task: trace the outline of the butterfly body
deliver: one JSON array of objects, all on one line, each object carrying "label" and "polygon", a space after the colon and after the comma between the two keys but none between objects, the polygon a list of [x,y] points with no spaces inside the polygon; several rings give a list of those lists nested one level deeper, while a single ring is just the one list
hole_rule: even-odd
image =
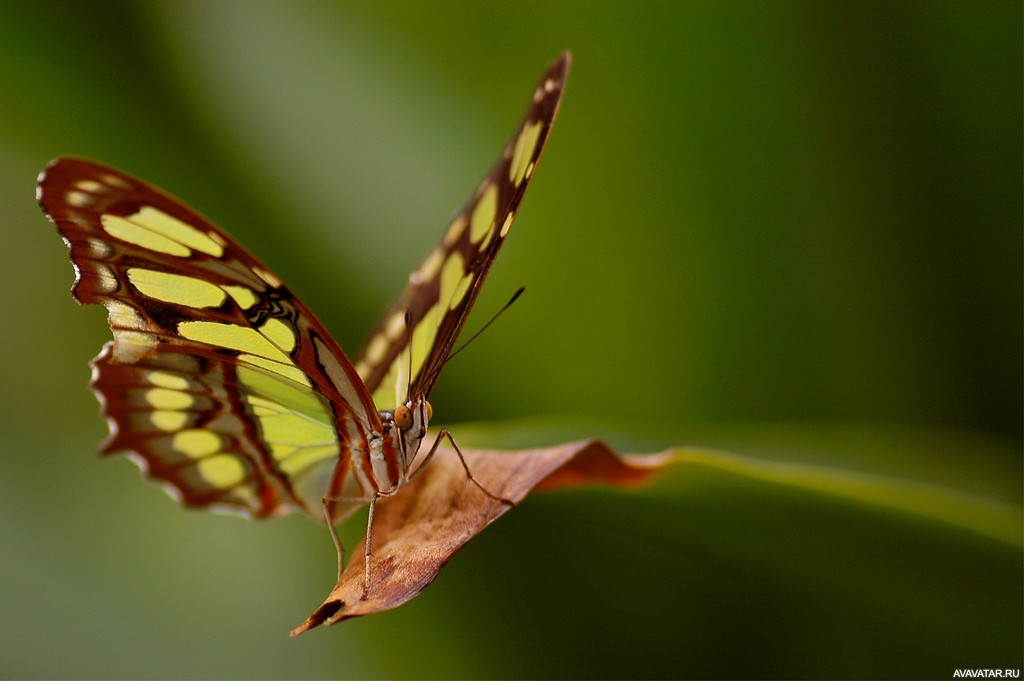
[{"label": "butterfly body", "polygon": [[353,364],[308,307],[265,265],[225,232],[176,199],[120,171],[83,159],[59,158],[40,173],[36,198],[67,244],[77,276],[71,294],[82,304],[104,304],[114,338],[93,361],[92,384],[110,428],[102,454],[126,453],[186,506],[223,509],[261,518],[300,509],[314,519],[334,524],[360,505],[397,492],[414,473],[432,412],[427,400],[514,217],[557,112],[568,67],[567,53],[546,71],[522,123],[490,172],[410,279],[400,299],[383,317]]}]

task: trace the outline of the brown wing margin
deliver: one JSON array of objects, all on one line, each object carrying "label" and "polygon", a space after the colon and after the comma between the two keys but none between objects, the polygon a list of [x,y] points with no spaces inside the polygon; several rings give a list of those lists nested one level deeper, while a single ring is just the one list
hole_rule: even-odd
[{"label": "brown wing margin", "polygon": [[[432,324],[431,315],[436,319],[436,334],[424,361],[416,362],[410,393],[428,395],[436,382],[440,368],[452,350],[482,285],[515,217],[558,112],[571,62],[571,53],[565,52],[549,66],[537,85],[530,105],[499,159],[480,183],[475,193],[457,214],[439,245],[423,260],[400,297],[371,332],[356,365],[371,394],[375,392],[396,361],[409,361],[402,353],[408,343],[410,334],[401,320],[408,315],[408,327],[414,335],[423,323]],[[461,277],[452,277],[452,271],[460,271]]]}]

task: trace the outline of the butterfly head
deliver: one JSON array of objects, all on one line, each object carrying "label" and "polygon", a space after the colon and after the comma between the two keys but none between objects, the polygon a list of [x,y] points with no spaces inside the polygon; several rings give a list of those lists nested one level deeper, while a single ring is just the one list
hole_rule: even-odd
[{"label": "butterfly head", "polygon": [[411,398],[404,404],[398,405],[392,413],[383,413],[386,422],[390,422],[396,430],[395,435],[407,470],[418,452],[420,443],[426,434],[429,421],[432,416],[432,408],[424,395],[420,394]]}]

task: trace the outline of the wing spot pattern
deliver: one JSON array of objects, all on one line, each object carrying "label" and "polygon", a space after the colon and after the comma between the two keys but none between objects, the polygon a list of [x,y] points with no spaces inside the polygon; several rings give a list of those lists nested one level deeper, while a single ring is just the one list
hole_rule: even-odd
[{"label": "wing spot pattern", "polygon": [[144,396],[147,403],[158,410],[179,411],[188,409],[194,405],[195,401],[191,395],[179,390],[158,387],[145,390]]},{"label": "wing spot pattern", "polygon": [[77,188],[84,192],[94,194],[108,191],[108,187],[101,183],[94,180],[81,180],[74,183]]},{"label": "wing spot pattern", "polygon": [[[456,307],[468,289],[469,282],[473,275],[466,273],[465,260],[460,252],[456,251],[449,256],[442,269],[440,280],[440,291],[439,302],[449,309]],[[437,322],[440,323],[440,317]]]},{"label": "wing spot pattern", "polygon": [[244,481],[248,474],[245,464],[236,456],[229,454],[218,454],[200,460],[195,463],[195,467],[198,474],[206,483],[215,488],[228,488],[237,486]]},{"label": "wing spot pattern", "polygon": [[230,285],[226,285],[222,287],[224,291],[234,299],[241,309],[245,310],[251,308],[258,302],[258,298],[252,290],[244,286]]},{"label": "wing spot pattern", "polygon": [[[482,192],[473,210],[470,220],[470,241],[475,244],[479,242],[486,244],[489,240],[488,236],[496,219],[498,191],[497,186],[493,183],[488,183]],[[482,244],[481,248],[486,247]]]},{"label": "wing spot pattern", "polygon": [[[84,232],[92,232],[94,228],[92,224],[85,218],[78,214],[68,214],[67,220],[75,225]],[[66,236],[62,237],[66,240]]]},{"label": "wing spot pattern", "polygon": [[389,319],[385,327],[385,335],[389,341],[393,341],[398,338],[405,331],[405,310],[398,310]]},{"label": "wing spot pattern", "polygon": [[[103,301],[108,310],[108,324],[113,329],[118,341],[125,330],[144,331],[149,328],[146,322],[133,306],[118,300],[111,299]],[[147,340],[146,345],[153,344]]]},{"label": "wing spot pattern", "polygon": [[109,244],[96,237],[91,236],[86,239],[88,254],[92,259],[103,260],[110,258],[113,254],[113,250]]},{"label": "wing spot pattern", "polygon": [[112,361],[121,364],[136,364],[151,351],[153,342],[152,335],[147,332],[119,329],[116,333],[116,340],[113,344],[112,351]]},{"label": "wing spot pattern", "polygon": [[505,220],[501,228],[500,233],[500,238],[505,238],[510,228],[515,217],[515,212],[509,212],[506,216]]},{"label": "wing spot pattern", "polygon": [[101,175],[101,180],[109,186],[125,191],[133,190],[135,188],[129,182],[116,175],[108,173]]},{"label": "wing spot pattern", "polygon": [[[454,289],[449,304],[449,309],[453,310],[461,303],[468,291],[474,277],[473,274],[467,273],[459,280]],[[440,319],[438,325],[440,327]]]},{"label": "wing spot pattern", "polygon": [[418,285],[429,281],[435,277],[441,266],[444,260],[444,251],[440,248],[434,248],[421,264],[419,268],[410,274],[409,280],[411,284]]},{"label": "wing spot pattern", "polygon": [[442,309],[439,304],[435,304],[413,331],[411,347],[415,361],[412,368],[414,375],[420,371],[427,358],[436,338],[438,325],[443,318]]},{"label": "wing spot pattern", "polygon": [[[96,288],[101,294],[116,294],[120,288],[121,284],[111,268],[104,264],[98,263],[94,263],[93,270],[93,281]],[[79,278],[81,278],[81,271],[79,270]],[[108,301],[112,303],[116,301]]]},{"label": "wing spot pattern", "polygon": [[218,434],[209,430],[199,429],[187,429],[175,433],[171,439],[171,446],[173,450],[192,459],[196,459],[213,454],[222,448],[222,439]]},{"label": "wing spot pattern", "polygon": [[283,352],[256,329],[229,324],[199,320],[190,320],[179,323],[177,329],[179,334],[185,338],[215,346],[223,347],[279,361],[283,357],[287,357]]},{"label": "wing spot pattern", "polygon": [[209,233],[200,230],[170,215],[151,206],[143,206],[139,211],[128,218],[132,223],[172,240],[190,249],[196,250],[218,258],[224,255],[224,246],[210,238]]},{"label": "wing spot pattern", "polygon": [[446,232],[442,242],[445,248],[449,248],[455,244],[461,236],[466,228],[467,222],[466,218],[464,214],[460,214],[450,225]]},{"label": "wing spot pattern", "polygon": [[253,271],[266,283],[272,288],[279,288],[283,286],[283,284],[280,279],[265,269],[258,267],[252,267]]},{"label": "wing spot pattern", "polygon": [[180,257],[187,257],[191,255],[191,250],[179,242],[150,230],[124,218],[117,216],[105,214],[101,219],[102,228],[112,237],[133,244],[142,248]]},{"label": "wing spot pattern", "polygon": [[532,171],[533,159],[543,126],[542,121],[534,121],[524,126],[516,141],[509,169],[509,178],[513,185],[518,188],[525,179],[529,177]]},{"label": "wing spot pattern", "polygon": [[180,430],[188,423],[189,414],[185,411],[159,410],[155,410],[148,415],[153,427],[165,432],[172,432]]},{"label": "wing spot pattern", "polygon": [[127,275],[130,282],[143,294],[154,299],[195,308],[215,308],[221,306],[227,298],[226,292],[214,284],[192,277],[138,268],[128,268]]},{"label": "wing spot pattern", "polygon": [[173,390],[188,390],[190,386],[189,381],[183,376],[160,370],[149,370],[145,372],[146,380],[152,385]]},{"label": "wing spot pattern", "polygon": [[92,197],[87,193],[73,190],[67,192],[65,198],[68,204],[77,208],[82,208],[92,204]]},{"label": "wing spot pattern", "polygon": [[311,387],[311,383],[308,376],[294,364],[282,362],[269,358],[243,353],[238,356],[239,360],[274,373],[285,378],[307,387]]},{"label": "wing spot pattern", "polygon": [[294,349],[296,345],[296,337],[294,331],[288,324],[281,320],[276,318],[269,318],[260,328],[261,333],[272,343],[286,353],[291,353]]}]

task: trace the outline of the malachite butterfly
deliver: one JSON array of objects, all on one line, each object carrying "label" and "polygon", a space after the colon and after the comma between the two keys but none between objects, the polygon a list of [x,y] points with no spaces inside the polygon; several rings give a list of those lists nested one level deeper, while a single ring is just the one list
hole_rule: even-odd
[{"label": "malachite butterfly", "polygon": [[517,212],[557,114],[571,57],[566,52],[542,75],[523,120],[496,163],[407,282],[405,290],[373,330],[353,363],[314,315],[269,268],[221,229],[172,197],[118,170],[77,158],[58,158],[39,175],[36,198],[67,244],[76,275],[71,295],[82,304],[104,304],[114,338],[92,362],[92,384],[111,432],[100,448],[103,455],[126,453],[185,506],[233,511],[260,518],[300,510],[331,527],[360,506],[375,500],[395,494],[429,457],[416,458],[432,415],[428,399]]}]

